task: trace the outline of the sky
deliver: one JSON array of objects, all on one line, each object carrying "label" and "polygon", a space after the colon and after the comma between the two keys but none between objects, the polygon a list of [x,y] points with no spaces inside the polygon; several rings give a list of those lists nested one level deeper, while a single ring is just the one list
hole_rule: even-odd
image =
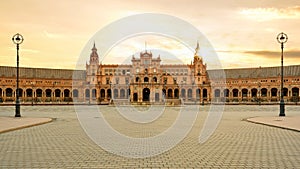
[{"label": "sky", "polygon": [[[177,17],[193,25],[207,38],[216,52],[223,68],[234,68],[276,66],[280,66],[280,45],[276,39],[278,33],[283,32],[288,35],[288,42],[284,44],[284,65],[299,65],[300,61],[300,5],[299,0],[287,0],[283,1],[275,0],[213,0],[207,1],[191,0],[86,0],[12,0],[8,1],[0,1],[0,66],[16,66],[16,47],[11,40],[14,34],[19,33],[23,35],[24,41],[20,46],[20,66],[25,67],[74,69],[84,48],[95,34],[104,27],[122,18],[138,14],[149,13],[159,13]],[[145,48],[145,41],[147,44],[146,49],[155,51],[154,56],[160,54],[165,63],[189,63],[193,58],[193,52],[174,40],[169,38],[148,35],[132,37],[123,41],[114,47],[106,57],[100,59],[103,64],[121,64],[133,54],[137,54]],[[171,52],[177,59],[163,57]],[[95,40],[96,47],[104,42]],[[86,56],[87,61],[91,51],[87,51]],[[208,69],[220,68],[208,65]],[[98,50],[99,55],[104,52]]]}]

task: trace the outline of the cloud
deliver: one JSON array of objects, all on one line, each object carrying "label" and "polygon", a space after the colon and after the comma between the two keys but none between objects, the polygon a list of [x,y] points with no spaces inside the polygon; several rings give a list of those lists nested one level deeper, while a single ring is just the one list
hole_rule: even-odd
[{"label": "cloud", "polygon": [[46,37],[51,39],[55,39],[63,37],[63,35],[55,33],[51,33],[45,30],[43,32]]},{"label": "cloud", "polygon": [[283,19],[300,19],[300,6],[292,6],[294,7],[280,8],[246,8],[239,10],[238,14],[239,13],[250,19],[256,20],[259,21],[265,21]]},{"label": "cloud", "polygon": [[234,53],[236,51],[228,50],[216,50],[217,53]]},{"label": "cloud", "polygon": [[[266,58],[271,58],[269,59],[277,58],[282,55],[280,51],[271,51],[263,50],[261,51],[245,51],[242,53],[249,54],[259,56]],[[284,57],[287,58],[295,58],[293,59],[298,58],[299,60],[300,56],[300,50],[292,50],[288,51],[284,51]]]},{"label": "cloud", "polygon": [[[243,51],[233,50],[217,50],[216,52],[220,53],[237,54],[239,55],[244,54],[255,55],[260,57],[269,58],[279,58],[277,57],[282,55],[281,54],[280,48],[278,51],[262,50],[247,50]],[[300,59],[300,50],[294,49],[296,50],[290,50],[284,51],[284,57],[291,58],[295,58]]]},{"label": "cloud", "polygon": [[[20,49],[22,52],[35,53],[39,53],[39,51],[38,50],[30,49],[22,48]],[[10,50],[15,50],[17,49],[13,47],[9,47]]]}]

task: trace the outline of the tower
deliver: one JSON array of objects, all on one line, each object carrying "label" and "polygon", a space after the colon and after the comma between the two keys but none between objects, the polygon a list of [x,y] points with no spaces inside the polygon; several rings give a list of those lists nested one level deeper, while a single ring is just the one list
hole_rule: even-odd
[{"label": "tower", "polygon": [[99,63],[99,58],[97,53],[97,49],[95,45],[95,41],[92,50],[91,48],[92,52],[90,55],[90,64],[92,65],[96,64],[97,66]]},{"label": "tower", "polygon": [[194,55],[193,64],[194,71],[195,83],[198,84],[205,84],[207,79],[206,78],[206,64],[203,63],[203,60],[201,56],[200,55],[200,49],[199,42],[197,42],[197,46],[196,46]]},{"label": "tower", "polygon": [[94,41],[94,44],[92,49],[91,49],[92,51],[90,55],[89,65],[87,62],[86,67],[86,69],[87,79],[86,79],[89,84],[97,84],[97,75],[99,71],[98,72],[99,68],[99,59],[96,46]]}]

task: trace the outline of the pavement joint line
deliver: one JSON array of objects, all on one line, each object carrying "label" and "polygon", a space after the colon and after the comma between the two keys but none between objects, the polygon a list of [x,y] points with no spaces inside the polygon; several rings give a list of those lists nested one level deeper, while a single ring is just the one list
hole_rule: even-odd
[{"label": "pavement joint line", "polygon": [[[40,125],[52,122],[53,121],[57,119],[55,118],[44,117],[48,119],[47,121],[40,122],[26,125],[15,127],[7,129],[0,130],[0,134],[8,132],[22,129],[31,127]],[[13,117],[16,118],[23,118],[21,117]]]}]

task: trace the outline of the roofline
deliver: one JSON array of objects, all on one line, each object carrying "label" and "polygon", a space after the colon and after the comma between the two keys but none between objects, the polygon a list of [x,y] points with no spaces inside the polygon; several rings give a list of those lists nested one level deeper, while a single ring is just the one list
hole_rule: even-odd
[{"label": "roofline", "polygon": [[[232,68],[218,69],[206,69],[209,71],[226,70],[244,70],[251,69],[266,68],[277,68],[282,66],[268,66],[264,67],[260,66],[259,67],[255,67],[241,68]],[[299,66],[300,68],[300,65],[286,65],[283,67],[288,67]]]},{"label": "roofline", "polygon": [[[211,71],[226,70],[245,70],[249,69],[266,68],[277,68],[282,66],[268,66],[264,67],[260,66],[259,67],[255,67],[241,68],[233,68],[217,69],[207,69],[207,71]],[[62,69],[56,68],[44,68],[28,67],[18,67],[21,69],[35,69],[46,70],[44,69],[58,70],[75,71],[85,71],[85,69],[66,69],[60,68]],[[182,64],[184,65],[178,64],[163,64],[160,66],[188,66],[191,64]],[[131,66],[127,64],[126,65],[122,65],[112,64],[114,65],[108,64],[104,64],[101,66]],[[290,67],[299,66],[300,68],[300,65],[286,65],[283,67]],[[15,68],[17,67],[11,66],[0,66],[1,67]]]}]

